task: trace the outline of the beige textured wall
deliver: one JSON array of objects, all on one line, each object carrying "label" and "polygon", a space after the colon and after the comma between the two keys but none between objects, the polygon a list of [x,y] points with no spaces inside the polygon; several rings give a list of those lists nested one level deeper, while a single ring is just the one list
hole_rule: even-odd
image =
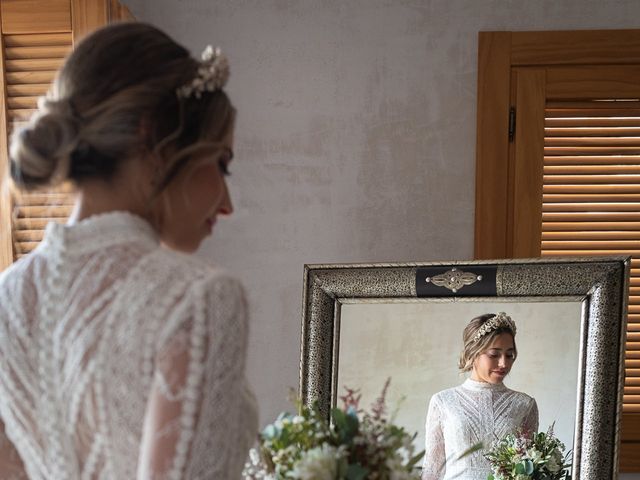
[{"label": "beige textured wall", "polygon": [[640,2],[633,0],[124,0],[138,18],[161,26],[196,52],[209,43],[221,45],[230,57],[233,72],[228,90],[239,111],[236,157],[231,184],[237,214],[218,225],[215,239],[207,243],[200,253],[237,273],[248,287],[253,317],[249,374],[259,396],[263,424],[287,406],[286,387],[297,385],[302,275],[303,263],[461,259],[472,257],[473,234],[477,32],[481,30],[534,30],[638,27]]}]

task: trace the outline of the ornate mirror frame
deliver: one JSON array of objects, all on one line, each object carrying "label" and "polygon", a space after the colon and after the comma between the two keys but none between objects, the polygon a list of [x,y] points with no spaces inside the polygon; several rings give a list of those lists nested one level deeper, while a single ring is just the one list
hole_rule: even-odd
[{"label": "ornate mirror frame", "polygon": [[539,298],[542,302],[546,298],[571,297],[582,301],[582,310],[576,422],[573,450],[573,480],[617,479],[619,434],[624,376],[624,346],[626,335],[627,296],[630,261],[628,257],[554,258],[434,263],[305,265],[300,372],[300,397],[307,406],[315,402],[327,419],[331,406],[335,404],[341,305],[355,301],[380,302],[427,297],[473,297],[515,299],[519,297]]}]

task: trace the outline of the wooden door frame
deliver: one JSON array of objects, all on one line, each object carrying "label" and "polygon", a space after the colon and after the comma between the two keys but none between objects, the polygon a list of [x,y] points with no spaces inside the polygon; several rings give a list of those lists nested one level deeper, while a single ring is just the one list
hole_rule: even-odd
[{"label": "wooden door frame", "polygon": [[509,143],[509,116],[512,92],[515,87],[512,72],[515,67],[526,67],[560,65],[623,65],[640,64],[640,30],[594,30],[590,31],[504,32],[479,32],[477,103],[476,176],[474,259],[492,259],[509,258],[511,241],[508,237],[510,218],[509,210],[513,193],[509,190],[510,178]]},{"label": "wooden door frame", "polygon": [[[509,258],[514,251],[513,238],[513,224],[518,214],[518,206],[513,205],[519,176],[527,173],[514,171],[513,157],[517,154],[510,146],[509,136],[510,112],[518,93],[518,69],[524,70],[528,67],[550,67],[590,65],[640,65],[640,30],[597,30],[593,31],[503,32],[479,32],[476,162],[476,193],[474,255],[476,259],[494,259]],[[620,453],[620,472],[640,472],[640,414],[623,414]],[[532,166],[537,172],[542,166]],[[534,84],[526,88],[537,88]]]}]

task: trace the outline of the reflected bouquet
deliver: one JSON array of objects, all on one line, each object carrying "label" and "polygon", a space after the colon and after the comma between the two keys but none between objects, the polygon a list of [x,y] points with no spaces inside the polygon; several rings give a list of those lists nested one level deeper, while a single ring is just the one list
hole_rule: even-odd
[{"label": "reflected bouquet", "polygon": [[289,479],[312,480],[407,480],[420,479],[415,466],[422,457],[423,451],[415,456],[413,442],[415,437],[401,427],[392,424],[386,417],[385,397],[389,382],[388,380],[381,394],[368,413],[359,409],[360,396],[357,391],[346,389],[347,393],[341,399],[344,407],[332,409],[330,425],[316,408],[310,408],[299,405],[299,415],[284,413],[272,424],[268,425],[259,436],[259,446],[250,452],[250,459],[245,466],[242,477],[246,480],[280,480]]},{"label": "reflected bouquet", "polygon": [[564,454],[565,446],[553,433],[553,425],[545,432],[533,433],[521,431],[507,435],[493,444],[491,449],[485,455],[491,465],[492,473],[488,476],[488,480],[571,480],[570,472],[569,453]]}]

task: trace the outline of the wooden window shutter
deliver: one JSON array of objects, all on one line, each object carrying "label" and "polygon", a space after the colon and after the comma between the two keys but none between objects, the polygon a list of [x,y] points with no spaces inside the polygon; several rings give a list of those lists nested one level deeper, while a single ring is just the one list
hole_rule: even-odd
[{"label": "wooden window shutter", "polygon": [[548,102],[545,111],[545,124],[541,243],[541,256],[621,254],[632,255],[626,354],[626,373],[623,408],[624,413],[640,414],[640,103],[636,101],[592,101],[588,102]]},{"label": "wooden window shutter", "polygon": [[[129,20],[134,19],[128,9],[115,0],[0,0],[0,13],[2,32],[0,45],[2,54],[1,62],[2,110],[0,114],[0,183],[8,177],[8,139],[15,128],[28,119],[35,110],[38,97],[45,94],[57,70],[76,42],[89,32],[113,20]],[[32,193],[12,194],[3,187],[0,198],[0,270],[35,248],[42,238],[45,225],[50,221],[65,222],[71,212],[73,201],[69,185],[54,190],[40,191]]]},{"label": "wooden window shutter", "polygon": [[501,32],[481,34],[479,51],[477,171],[475,254],[477,258],[504,258],[609,254],[632,255],[625,370],[626,374],[623,411],[620,472],[640,472],[640,315],[640,31],[581,31],[577,32]]}]

